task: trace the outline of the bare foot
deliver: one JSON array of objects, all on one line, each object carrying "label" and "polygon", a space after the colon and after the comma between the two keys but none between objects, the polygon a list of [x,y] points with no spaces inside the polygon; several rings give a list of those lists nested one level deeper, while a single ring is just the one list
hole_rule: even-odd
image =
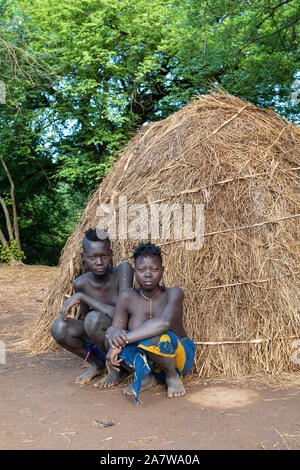
[{"label": "bare foot", "polygon": [[95,387],[102,388],[107,388],[115,386],[121,382],[128,374],[128,372],[124,370],[117,371],[112,369],[111,369],[109,373],[98,382],[94,384]]},{"label": "bare foot", "polygon": [[[141,391],[152,388],[153,387],[157,384],[157,382],[153,374],[150,373],[143,379],[140,390]],[[135,395],[131,384],[123,389],[123,393],[127,395]]]},{"label": "bare foot", "polygon": [[182,396],[185,394],[185,390],[182,381],[177,374],[173,376],[166,377],[167,391],[167,396],[170,398],[175,397]]},{"label": "bare foot", "polygon": [[78,384],[82,385],[90,382],[94,377],[99,376],[103,369],[103,367],[100,367],[95,364],[92,364],[87,370],[83,372],[83,374],[79,376],[75,379],[75,383]]}]

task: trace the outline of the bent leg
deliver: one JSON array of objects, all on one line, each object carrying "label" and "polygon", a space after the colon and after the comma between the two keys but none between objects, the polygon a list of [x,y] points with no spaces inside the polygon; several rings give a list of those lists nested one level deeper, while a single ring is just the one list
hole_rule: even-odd
[{"label": "bent leg", "polygon": [[[148,389],[152,388],[157,385],[157,382],[155,376],[151,373],[149,373],[142,381],[141,385],[140,392]],[[123,392],[124,394],[129,395],[135,395],[132,384],[125,387],[124,386]]]},{"label": "bent leg", "polygon": [[[102,352],[106,355],[107,350],[109,346],[105,336],[107,329],[111,324],[111,319],[101,312],[97,311],[91,311],[86,315],[84,322],[84,328],[86,333],[91,339],[93,343],[97,345]],[[118,371],[112,369],[108,374],[103,377],[100,381],[95,383],[94,386],[100,388],[105,388],[112,387],[120,383],[128,374],[127,372],[121,369]]]},{"label": "bent leg", "polygon": [[[119,371],[112,369],[102,378],[97,382],[94,385],[95,387],[100,388],[109,388],[117,385],[126,377],[127,377],[130,372],[126,369],[130,369],[125,364],[121,364],[120,370]],[[105,337],[105,347],[106,351],[108,351],[110,347],[108,340]]]},{"label": "bent leg", "polygon": [[[167,396],[171,398],[184,395],[185,391],[182,381],[177,372],[175,365],[175,347],[172,342],[168,347],[168,340],[162,340],[161,335],[156,337],[150,338],[146,345],[144,343],[139,347],[143,348],[147,355],[149,360],[155,364],[160,370],[164,372],[164,379],[167,385]],[[145,377],[143,372],[141,372],[143,377],[144,377],[141,383],[140,391],[153,387],[156,383],[156,378],[154,372],[149,372]],[[133,390],[133,384],[122,391],[128,395],[136,394]],[[134,385],[137,393],[138,382],[134,380]],[[143,368],[139,360],[139,371],[140,369],[140,364]],[[138,370],[137,374],[139,374]]]},{"label": "bent leg", "polygon": [[183,396],[185,394],[185,390],[181,379],[178,375],[175,368],[175,358],[164,357],[153,353],[148,353],[149,358],[154,361],[157,366],[162,369],[165,374],[165,379],[167,386],[167,396],[170,398],[179,396]]},{"label": "bent leg", "polygon": [[94,384],[95,387],[100,388],[109,388],[117,385],[121,382],[128,376],[129,372],[121,367],[119,371],[117,371],[113,369],[111,369],[109,373],[105,375],[102,379]]},{"label": "bent leg", "polygon": [[[165,379],[167,386],[167,396],[170,398],[184,395],[185,391],[182,380],[177,373],[175,367],[175,357],[169,357],[161,356],[152,352],[147,352],[149,359],[155,362],[156,365],[163,371],[165,375]],[[157,336],[150,340],[150,344],[154,346],[158,345],[161,336]]]},{"label": "bent leg", "polygon": [[99,349],[106,355],[105,336],[107,329],[111,324],[112,320],[105,314],[101,312],[97,311],[90,311],[85,317],[83,325],[85,332],[92,342],[92,343],[96,344]]},{"label": "bent leg", "polygon": [[[154,387],[157,385],[157,381],[154,374],[150,371],[144,378],[141,383],[140,392]],[[127,386],[123,389],[123,393],[127,395],[135,395],[133,388],[133,384],[132,384],[128,386]],[[150,340],[150,344],[153,345],[157,345],[160,338],[160,336],[149,339]]]},{"label": "bent leg", "polygon": [[[53,324],[51,330],[52,335],[56,342],[69,351],[81,358],[85,359],[87,355],[87,350],[84,343],[91,343],[91,340],[86,333],[83,326],[83,322],[69,317],[65,320],[62,320],[62,318],[58,318]],[[89,356],[88,360],[91,365],[91,367],[85,371],[82,375],[76,378],[76,383],[81,384],[87,383],[94,377],[100,374],[104,367],[104,363],[94,351]]]}]

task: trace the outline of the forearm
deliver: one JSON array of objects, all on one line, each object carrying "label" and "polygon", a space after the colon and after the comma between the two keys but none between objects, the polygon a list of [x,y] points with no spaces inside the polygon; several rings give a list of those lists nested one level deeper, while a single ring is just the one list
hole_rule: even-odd
[{"label": "forearm", "polygon": [[103,313],[107,313],[112,319],[113,316],[115,311],[115,307],[110,305],[105,304],[96,300],[89,296],[83,293],[80,293],[80,300],[89,307],[90,310],[96,310]]},{"label": "forearm", "polygon": [[158,336],[168,331],[170,327],[170,323],[166,319],[160,318],[154,318],[145,322],[144,324],[137,328],[128,332],[127,335],[128,343],[131,343],[143,340],[151,337]]}]

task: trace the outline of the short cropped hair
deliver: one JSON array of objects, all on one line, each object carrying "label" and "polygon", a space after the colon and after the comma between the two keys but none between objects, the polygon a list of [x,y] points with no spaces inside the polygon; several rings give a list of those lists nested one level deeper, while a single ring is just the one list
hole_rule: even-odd
[{"label": "short cropped hair", "polygon": [[140,257],[151,257],[158,256],[160,260],[161,264],[162,262],[161,249],[160,247],[149,242],[147,243],[142,243],[136,247],[134,252],[133,255],[134,263]]},{"label": "short cropped hair", "polygon": [[84,245],[86,240],[90,241],[94,241],[106,242],[110,244],[110,240],[108,234],[105,230],[99,230],[90,228],[85,232],[85,236],[82,243],[84,249]]}]

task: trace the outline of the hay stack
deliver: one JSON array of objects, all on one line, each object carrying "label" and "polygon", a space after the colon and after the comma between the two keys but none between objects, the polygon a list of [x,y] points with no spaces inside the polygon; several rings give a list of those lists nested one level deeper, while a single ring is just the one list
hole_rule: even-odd
[{"label": "hay stack", "polygon": [[[203,96],[162,121],[147,126],[132,139],[110,173],[90,200],[76,229],[63,250],[57,275],[50,286],[42,311],[31,332],[31,349],[36,353],[55,347],[50,335],[50,326],[59,313],[63,300],[72,293],[72,280],[81,273],[81,242],[86,229],[99,223],[95,212],[100,203],[112,203],[118,210],[118,197],[126,194],[128,204],[147,204],[148,208],[155,203],[205,204],[205,235],[203,248],[196,251],[186,251],[186,240],[152,240],[163,247],[167,287],[176,284],[185,290],[184,322],[189,335],[198,345],[194,374],[202,378],[229,378],[262,372],[275,373],[296,369],[291,360],[293,339],[300,336],[299,296],[299,242],[297,238],[297,224],[299,220],[299,181],[297,177],[300,164],[299,147],[300,139],[299,130],[271,110],[263,110],[218,89],[207,96]],[[129,257],[137,240],[115,240],[113,247],[115,264]]]}]

